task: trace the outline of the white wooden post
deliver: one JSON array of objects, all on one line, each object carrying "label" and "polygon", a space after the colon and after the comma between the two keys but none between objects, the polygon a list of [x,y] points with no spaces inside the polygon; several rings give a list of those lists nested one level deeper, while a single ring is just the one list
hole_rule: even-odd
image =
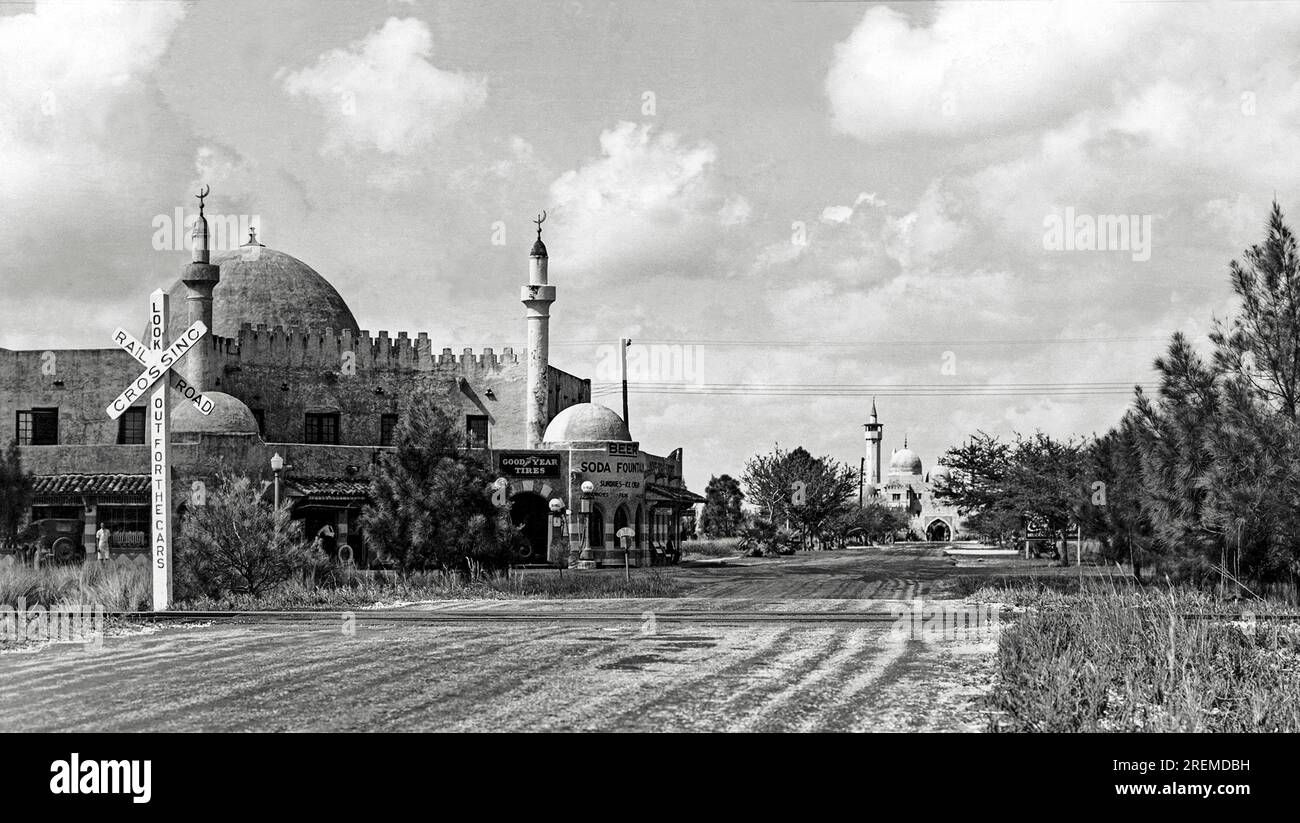
[{"label": "white wooden post", "polygon": [[[117,419],[139,398],[149,391],[147,410],[147,442],[151,460],[150,481],[150,566],[152,570],[152,602],[154,611],[163,611],[170,607],[172,595],[173,559],[171,548],[171,523],[172,519],[169,436],[168,374],[178,360],[207,333],[207,326],[200,321],[190,326],[169,346],[167,342],[168,293],[160,289],[150,295],[150,322],[147,342],[141,344],[120,328],[114,332],[114,341],[145,367],[145,371],[127,386],[106,410],[110,419]],[[192,386],[185,394],[202,414],[209,414],[213,407],[212,401],[198,393]]]}]

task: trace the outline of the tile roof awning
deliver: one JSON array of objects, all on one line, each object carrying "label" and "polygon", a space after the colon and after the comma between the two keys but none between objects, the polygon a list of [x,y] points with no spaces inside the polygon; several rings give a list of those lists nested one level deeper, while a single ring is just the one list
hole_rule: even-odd
[{"label": "tile roof awning", "polygon": [[339,505],[360,504],[368,501],[370,483],[368,478],[339,478],[304,477],[291,479],[285,483],[285,494],[294,499],[298,505]]},{"label": "tile roof awning", "polygon": [[101,501],[107,498],[118,501],[136,502],[147,504],[150,491],[149,474],[59,474],[55,475],[38,475],[34,476],[33,498],[37,500],[94,498]]},{"label": "tile roof awning", "polygon": [[706,502],[705,498],[683,487],[676,487],[650,483],[647,487],[647,496],[650,503],[667,502],[682,505],[693,505]]}]

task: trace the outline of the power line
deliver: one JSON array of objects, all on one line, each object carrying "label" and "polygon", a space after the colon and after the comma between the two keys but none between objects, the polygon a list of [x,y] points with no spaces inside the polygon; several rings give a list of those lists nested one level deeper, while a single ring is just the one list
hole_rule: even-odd
[{"label": "power line", "polygon": [[[864,397],[1056,397],[1079,396],[1129,396],[1140,381],[1128,382],[1032,383],[945,384],[746,384],[629,383],[629,392],[638,394],[723,396]],[[620,384],[594,383],[592,397],[613,396],[622,390]]]},{"label": "power line", "polygon": [[[652,338],[634,338],[634,344],[655,345],[687,345],[731,347],[778,348],[866,348],[890,346],[941,346],[1023,345],[1114,343],[1151,343],[1168,342],[1166,337],[1113,336],[1109,337],[981,339],[973,340],[944,339],[926,340],[883,340],[841,341],[745,339],[727,340]],[[564,347],[603,345],[615,345],[614,341],[603,339],[589,340],[553,341],[550,345]]]}]

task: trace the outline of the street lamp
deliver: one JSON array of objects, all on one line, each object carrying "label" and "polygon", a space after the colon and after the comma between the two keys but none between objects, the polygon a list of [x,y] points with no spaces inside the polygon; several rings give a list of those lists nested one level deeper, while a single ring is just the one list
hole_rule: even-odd
[{"label": "street lamp", "polygon": [[277,452],[272,457],[270,463],[274,478],[274,491],[273,495],[274,507],[278,510],[280,503],[280,489],[281,473],[285,467],[285,462],[282,456]]},{"label": "street lamp", "polygon": [[580,511],[582,517],[583,529],[582,546],[579,558],[582,561],[592,561],[593,559],[590,537],[590,520],[592,508],[592,496],[595,487],[593,482],[588,480],[583,482],[580,487],[581,492]]}]

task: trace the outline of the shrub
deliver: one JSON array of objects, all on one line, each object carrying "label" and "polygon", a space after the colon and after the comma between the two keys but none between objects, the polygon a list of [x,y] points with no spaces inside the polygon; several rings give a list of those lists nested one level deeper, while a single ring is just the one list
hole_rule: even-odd
[{"label": "shrub", "polygon": [[741,530],[738,545],[748,556],[768,556],[793,554],[799,544],[799,537],[790,529],[763,518],[755,518]]},{"label": "shrub", "polygon": [[304,537],[302,523],[291,519],[287,506],[276,509],[255,492],[249,477],[227,475],[219,478],[218,488],[207,496],[206,505],[189,508],[182,522],[176,550],[176,585],[178,597],[208,596],[218,597],[227,592],[245,592],[256,596],[283,582],[312,564],[311,546]]}]

